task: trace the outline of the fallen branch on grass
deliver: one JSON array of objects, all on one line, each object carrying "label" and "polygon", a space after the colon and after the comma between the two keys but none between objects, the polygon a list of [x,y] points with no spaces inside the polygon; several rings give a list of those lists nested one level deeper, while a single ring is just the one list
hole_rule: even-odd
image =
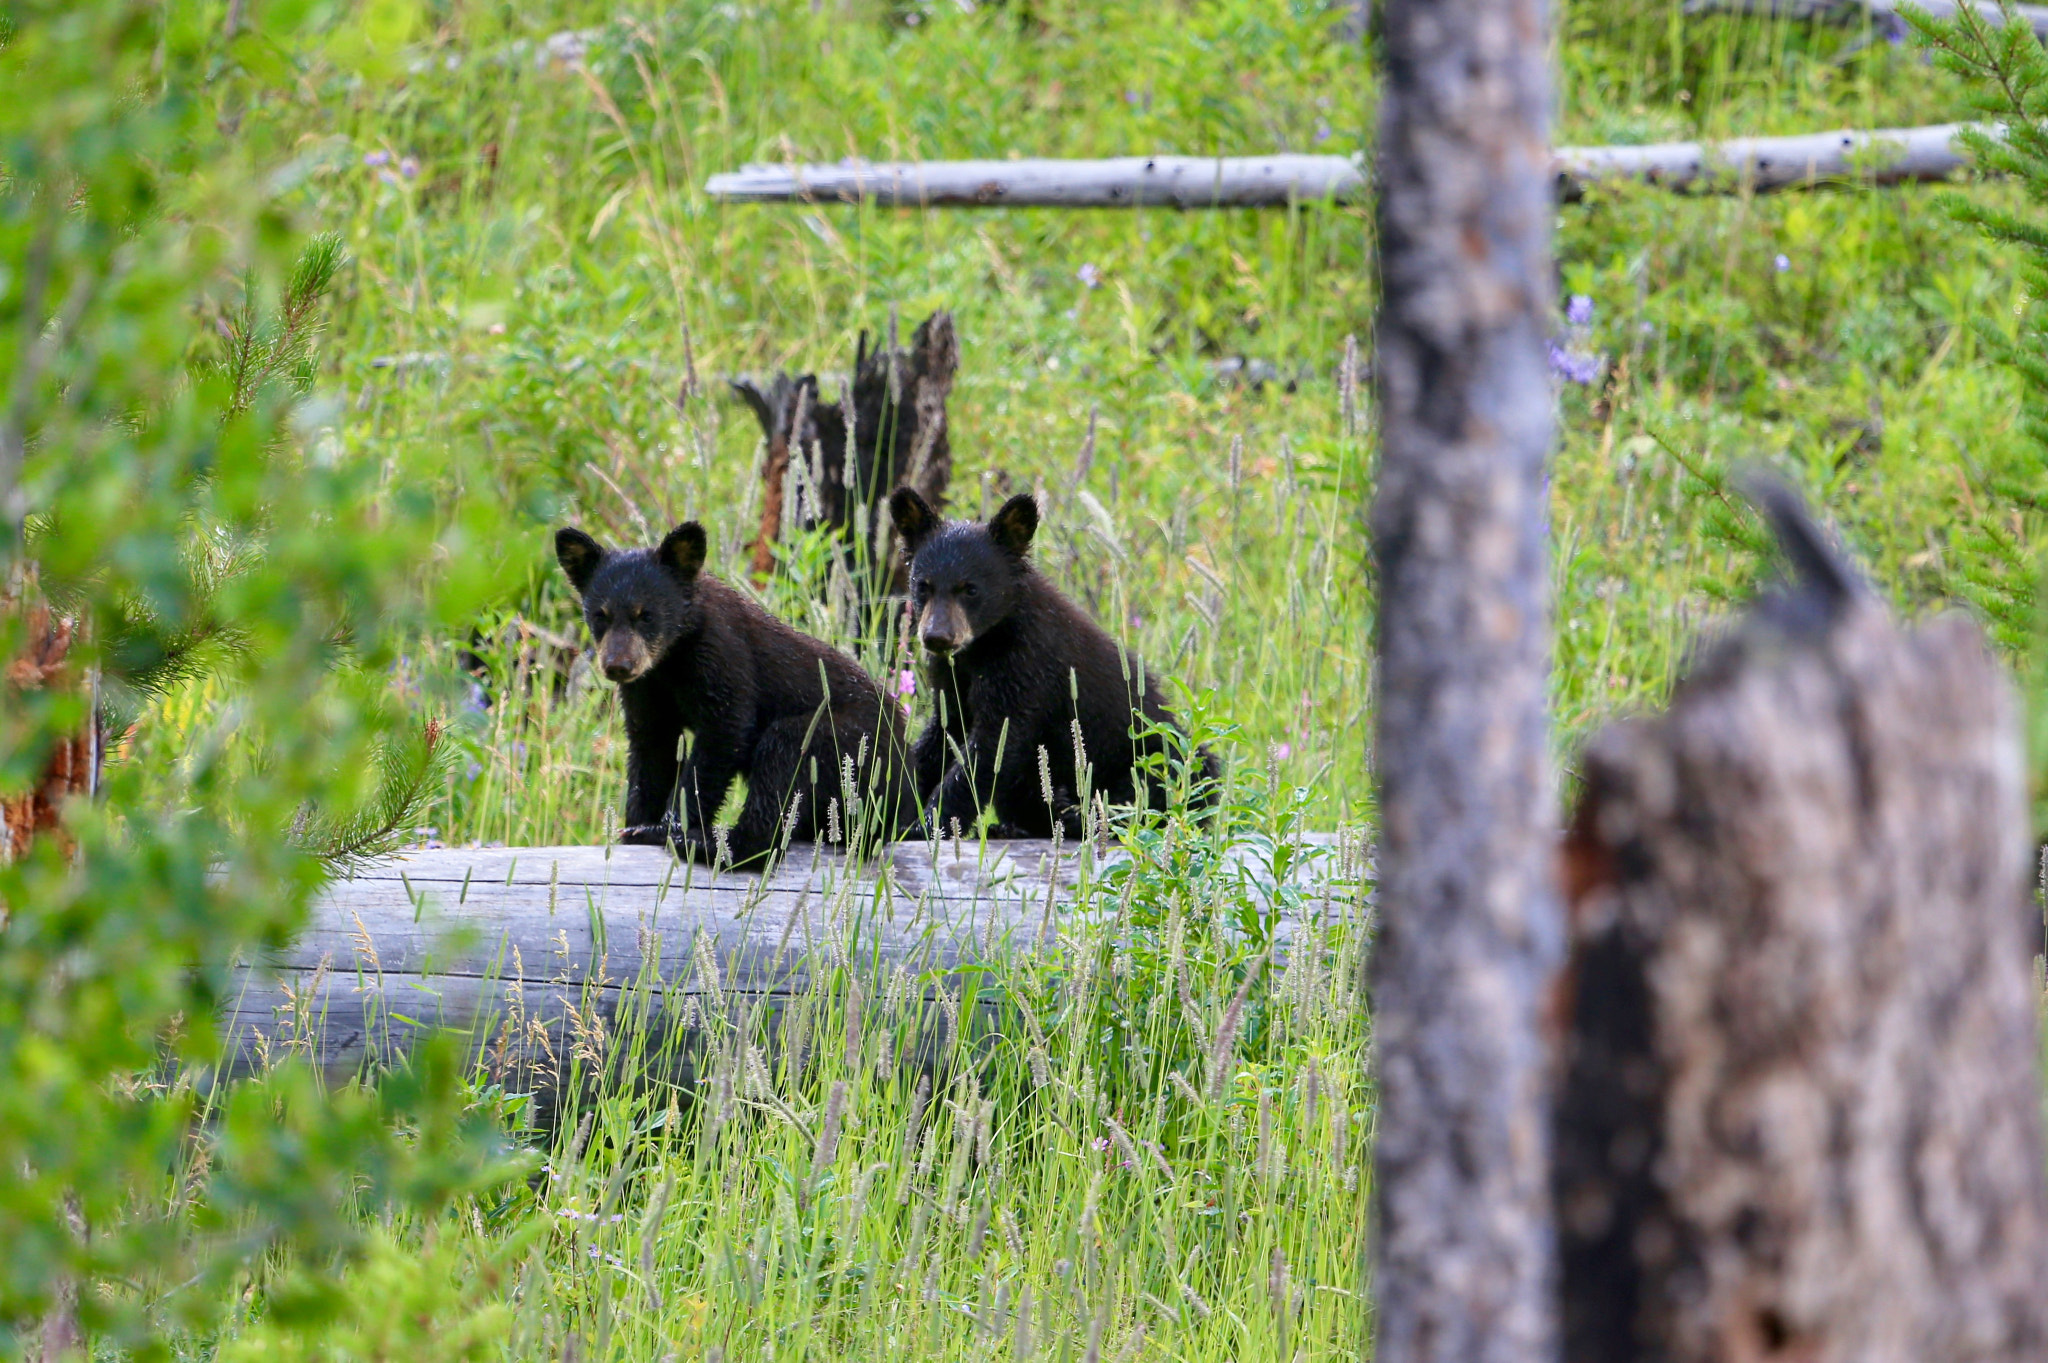
[{"label": "fallen branch on grass", "polygon": [[[705,188],[711,198],[737,202],[865,202],[884,207],[1169,207],[1182,209],[1283,206],[1292,203],[1359,200],[1369,186],[1366,171],[1354,157],[1287,154],[1261,157],[1136,157],[1095,160],[1034,159],[1005,161],[847,162],[831,165],[752,166],[711,177]],[[1949,178],[1969,163],[1953,142],[1962,123],[1922,127],[1622,146],[1560,148],[1552,155],[1559,199],[1577,200],[1591,184],[1635,180],[1667,189],[1706,191],[1766,191],[1842,182],[1881,184]]]},{"label": "fallen branch on grass", "polygon": [[[1903,26],[1899,5],[1891,0],[1687,0],[1682,9],[1686,15],[1735,14],[1828,22],[1851,22],[1866,16],[1878,23],[1891,22]],[[1918,0],[1918,8],[1936,20],[1948,20],[1967,6],[1991,26],[2002,27],[2006,18],[1998,4],[1972,0]],[[2016,4],[2011,6],[2014,17],[2031,25],[2037,34],[2048,38],[2048,5]]]}]

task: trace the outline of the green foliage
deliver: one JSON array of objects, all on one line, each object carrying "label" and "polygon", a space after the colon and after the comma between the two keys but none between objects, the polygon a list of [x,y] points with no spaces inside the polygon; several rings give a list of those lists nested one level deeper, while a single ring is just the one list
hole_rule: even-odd
[{"label": "green foliage", "polygon": [[[1011,1351],[1028,1288],[1033,1356],[1274,1358],[1358,1350],[1372,1089],[1353,933],[1261,963],[1297,832],[1370,818],[1371,609],[1361,530],[1372,429],[1340,367],[1347,335],[1369,341],[1374,271],[1368,206],[1206,213],[926,212],[715,205],[703,177],[753,159],[1367,150],[1376,90],[1366,62],[1316,0],[755,3],[239,4],[117,4],[19,6],[0,60],[0,488],[50,591],[89,620],[88,654],[123,725],[102,803],[70,815],[82,850],[1,869],[0,1071],[0,1231],[0,1308],[20,1326],[62,1275],[82,1274],[110,1343],[169,1333],[196,1356],[959,1357]],[[1133,867],[1095,882],[1057,952],[953,981],[820,971],[784,1017],[718,1009],[696,1093],[616,1082],[641,1068],[633,1029],[587,1029],[560,1061],[583,1077],[538,1179],[448,1202],[478,1168],[453,1157],[463,1123],[531,1110],[518,1083],[486,1069],[464,1099],[443,1052],[379,1087],[327,1095],[293,1067],[233,1092],[201,1081],[229,949],[280,941],[335,854],[366,853],[429,822],[446,841],[586,842],[611,836],[624,767],[616,701],[573,663],[582,631],[545,533],[562,516],[630,542],[699,515],[731,580],[758,510],[756,429],[720,386],[733,373],[850,366],[855,332],[947,306],[958,319],[964,362],[951,402],[957,512],[1043,489],[1039,562],[1159,671],[1232,766],[1231,825],[1132,829]],[[2030,609],[2042,465],[2025,374],[1982,358],[2035,352],[2027,242],[1962,230],[1927,188],[1701,197],[1616,185],[1558,213],[1561,292],[1594,304],[1575,345],[1606,360],[1596,384],[1564,384],[1553,488],[1559,754],[1617,711],[1658,699],[1702,623],[1752,587],[1765,560],[1725,471],[1756,460],[1798,481],[1901,610],[1979,598],[2010,644]],[[1558,4],[1559,142],[1578,144],[1947,121],[2009,96],[1878,32],[1607,0]],[[920,1097],[906,1029],[985,1000],[1001,1019],[971,1076]],[[85,703],[62,687],[0,705],[0,789],[19,790]],[[809,630],[853,643],[826,590],[827,545],[797,537],[763,600]],[[2027,173],[1952,187],[1986,226],[2039,216]],[[1240,386],[1215,360],[1269,361],[1283,382]],[[457,707],[458,648],[483,661],[479,691]],[[839,1140],[820,1140],[842,1083]]]},{"label": "green foliage", "polygon": [[[387,495],[379,469],[335,454],[334,404],[318,397],[313,343],[342,248],[331,236],[306,246],[279,196],[282,174],[261,136],[234,132],[264,95],[240,65],[253,35],[226,31],[243,7],[133,0],[16,5],[0,35],[0,660],[28,644],[23,604],[43,592],[81,623],[71,683],[10,692],[0,709],[0,793],[26,789],[56,744],[81,729],[89,694],[77,680],[93,668],[140,729],[109,754],[101,799],[64,810],[66,838],[43,837],[0,872],[0,1355],[68,1288],[81,1325],[115,1348],[158,1351],[167,1333],[214,1319],[238,1274],[265,1281],[265,1254],[296,1250],[312,1280],[365,1239],[360,1213],[379,1207],[434,1206],[502,1176],[445,1047],[427,1048],[381,1087],[330,1094],[290,1065],[245,1085],[216,1084],[215,1006],[236,987],[235,959],[277,944],[327,872],[293,831],[327,818],[348,851],[390,810],[377,755],[417,746],[417,726],[386,681],[405,639],[448,618],[462,618],[492,569],[479,544],[490,518]],[[216,689],[171,762],[152,766],[147,702],[204,671]],[[262,50],[287,59],[322,36],[266,5]],[[438,558],[471,565],[444,577],[432,608],[420,592],[421,566]],[[417,761],[380,764],[417,781]]]},{"label": "green foliage", "polygon": [[2022,295],[2011,319],[1997,314],[1975,318],[1973,326],[1986,352],[2020,377],[2020,423],[2029,440],[2024,450],[1972,470],[1985,504],[1963,532],[1964,555],[1954,574],[1955,591],[1981,610],[1999,641],[2017,654],[2031,650],[2040,628],[2036,588],[2044,565],[2039,554],[2044,513],[2048,513],[2048,309],[2039,301],[2048,295],[2048,145],[2048,54],[2033,29],[2002,0],[2004,22],[1996,25],[1975,7],[1962,7],[1941,22],[1909,9],[1905,16],[1945,68],[1966,79],[1972,110],[1999,126],[1997,134],[1971,129],[1960,138],[1981,170],[2011,178],[2023,203],[2009,206],[1951,193],[1941,199],[1946,212],[2008,250]]}]

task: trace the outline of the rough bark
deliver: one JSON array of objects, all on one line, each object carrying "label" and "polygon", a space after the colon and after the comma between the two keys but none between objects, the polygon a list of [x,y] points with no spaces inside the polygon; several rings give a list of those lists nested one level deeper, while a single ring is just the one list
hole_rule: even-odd
[{"label": "rough bark", "polygon": [[[705,191],[714,198],[745,202],[863,201],[892,207],[1170,207],[1184,209],[1279,206],[1324,200],[1363,201],[1371,183],[1356,159],[1338,155],[1287,154],[1261,157],[1191,157],[895,163],[861,162],[804,166],[754,166],[711,177]],[[1557,148],[1549,159],[1554,191],[1560,201],[1576,201],[1595,183],[1631,181],[1681,192],[1760,192],[1848,183],[1879,184],[1946,180],[1970,164],[1953,140],[1961,124],[1656,144]]]},{"label": "rough bark", "polygon": [[1559,1014],[1566,1026],[1555,1152],[1567,1359],[1589,1362],[2014,1363],[2048,1357],[2048,1193],[2044,1193],[2037,1023],[2027,950],[2029,853],[2020,742],[2012,698],[1976,627],[1950,618],[1904,633],[1826,557],[1816,536],[1807,539],[1798,589],[1772,598],[1693,668],[1664,714],[1614,725],[1591,743],[1582,766],[1587,787],[1565,849],[1574,942]]},{"label": "rough bark", "polygon": [[1373,962],[1373,1009],[1380,1091],[1376,1154],[1376,1363],[1528,1363],[1554,1349],[1553,1261],[1547,1176],[1547,1083],[1537,1012],[1563,939],[1553,875],[1553,786],[1547,758],[1547,585],[1544,469],[1554,406],[1543,345],[1552,314],[1546,9],[1540,0],[1396,0],[1385,7],[1378,220],[1383,282],[1374,369],[1381,405],[1382,454],[1372,524],[1379,577],[1378,753],[1382,924]]},{"label": "rough bark", "polygon": [[[846,542],[848,568],[868,595],[900,590],[900,567],[894,563],[892,528],[883,503],[897,485],[912,485],[934,506],[943,505],[952,470],[946,405],[960,357],[951,315],[941,310],[918,325],[907,351],[892,344],[870,350],[866,331],[859,338],[855,368],[846,392],[835,402],[823,401],[816,374],[777,374],[764,383],[744,378],[732,383],[762,426],[766,442],[763,513],[752,555],[753,573],[763,579],[771,573],[785,522],[806,529],[829,525]],[[792,459],[802,461],[801,478],[790,478]],[[793,485],[798,504],[787,503]]]}]

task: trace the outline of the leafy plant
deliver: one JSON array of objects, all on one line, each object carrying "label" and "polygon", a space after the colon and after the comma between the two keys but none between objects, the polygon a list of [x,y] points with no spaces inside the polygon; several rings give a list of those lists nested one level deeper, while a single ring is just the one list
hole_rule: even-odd
[{"label": "leafy plant", "polygon": [[[73,621],[67,670],[32,688],[10,680],[0,711],[0,795],[23,792],[87,722],[95,673],[146,731],[152,703],[204,671],[211,703],[162,770],[125,757],[144,735],[110,751],[98,797],[62,808],[62,837],[40,836],[0,871],[0,1304],[0,1356],[48,1329],[150,1356],[174,1330],[214,1320],[234,1281],[270,1282],[265,1265],[299,1264],[280,1284],[314,1283],[365,1241],[364,1209],[437,1205],[504,1174],[448,1046],[429,1046],[379,1086],[332,1092],[291,1064],[240,1085],[205,1078],[237,1051],[211,1020],[237,984],[237,963],[289,934],[326,874],[322,851],[367,851],[432,782],[419,722],[389,683],[407,637],[440,624],[422,591],[422,565],[444,561],[436,605],[461,618],[492,571],[475,538],[487,523],[385,493],[373,462],[343,457],[313,392],[320,304],[343,260],[338,240],[303,241],[279,197],[276,152],[237,130],[254,94],[241,59],[361,38],[350,21],[324,35],[300,28],[290,6],[266,6],[261,38],[240,28],[241,6],[30,0],[0,28],[0,371],[10,376],[0,413],[0,659],[19,659],[42,627],[41,598]],[[321,1293],[294,1287],[285,1320],[319,1317]]]}]

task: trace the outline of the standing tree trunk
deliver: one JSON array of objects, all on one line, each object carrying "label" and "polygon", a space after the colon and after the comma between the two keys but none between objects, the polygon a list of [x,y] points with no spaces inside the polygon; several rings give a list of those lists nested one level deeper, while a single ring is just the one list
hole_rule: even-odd
[{"label": "standing tree trunk", "polygon": [[1385,92],[1380,119],[1378,226],[1384,290],[1373,363],[1382,407],[1382,456],[1372,522],[1379,577],[1379,777],[1382,925],[1374,962],[1373,997],[1380,1098],[1376,1152],[1376,1363],[1533,1363],[1554,1353],[1553,1253],[1547,1168],[1546,1074],[1538,1010],[1563,939],[1554,876],[1553,786],[1547,758],[1547,580],[1544,470],[1554,402],[1547,366],[1551,270],[1546,9],[1540,0],[1390,0],[1383,12]]},{"label": "standing tree trunk", "polygon": [[2028,958],[2028,837],[2020,738],[2011,696],[1976,627],[1953,617],[1901,634],[1778,492],[1771,508],[1803,577],[1794,592],[1770,598],[1683,680],[1666,714],[1615,725],[1593,741],[1582,764],[1587,788],[1565,849],[1575,942],[1560,1011],[1567,1023],[1556,1145],[1566,1358],[1585,1363],[2035,1363],[2048,1356],[2048,1186],[2044,1186],[2038,1029]]}]

